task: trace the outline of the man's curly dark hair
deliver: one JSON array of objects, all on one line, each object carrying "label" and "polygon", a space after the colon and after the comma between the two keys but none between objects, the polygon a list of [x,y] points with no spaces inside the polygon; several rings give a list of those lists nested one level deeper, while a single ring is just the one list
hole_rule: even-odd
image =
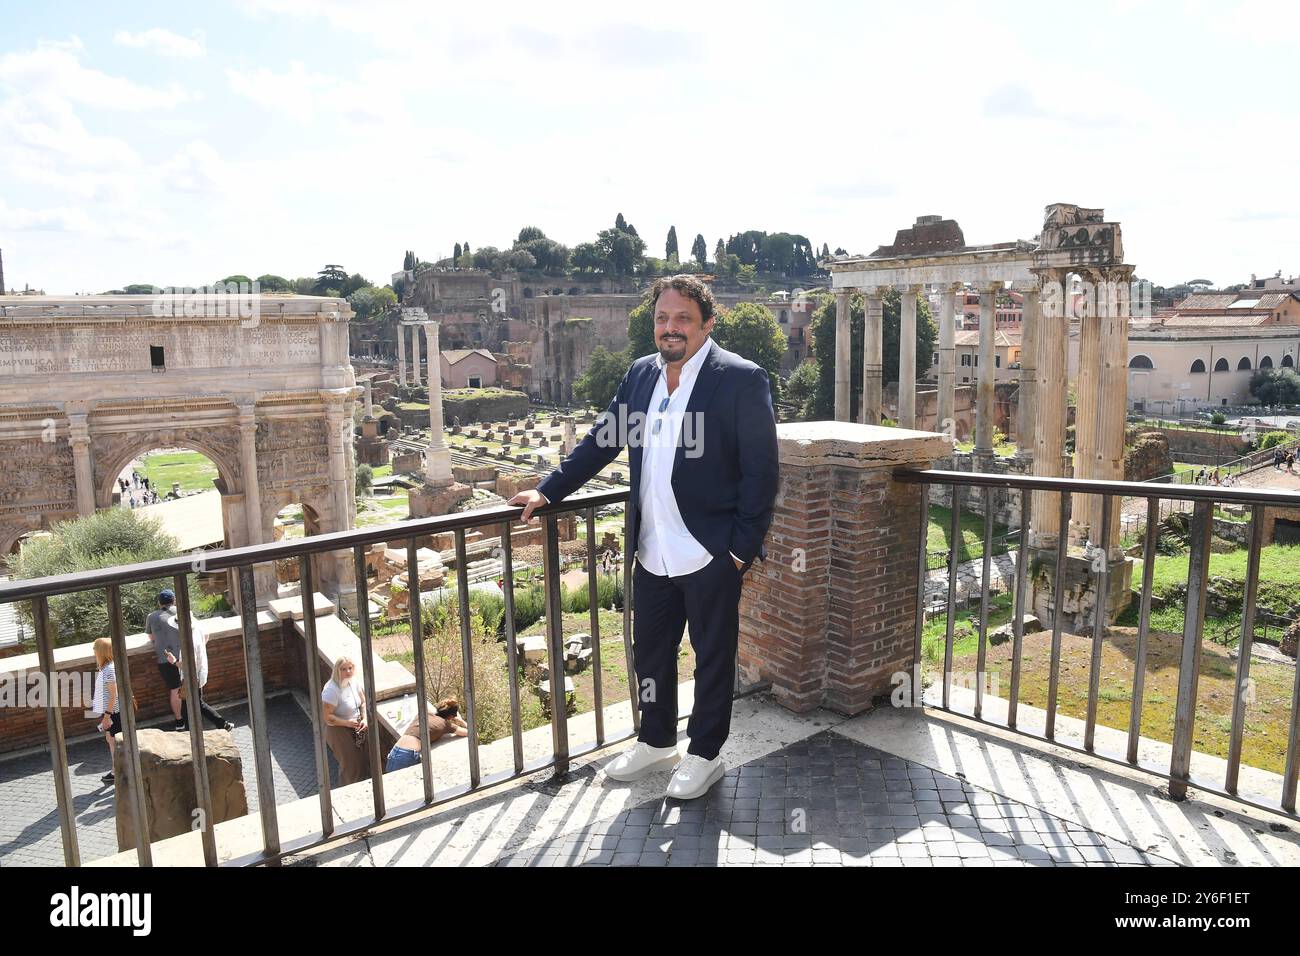
[{"label": "man's curly dark hair", "polygon": [[692,274],[680,274],[669,277],[662,277],[655,282],[650,293],[651,314],[653,315],[657,307],[657,300],[665,290],[671,289],[696,302],[699,306],[703,324],[715,317],[716,304],[709,285]]}]

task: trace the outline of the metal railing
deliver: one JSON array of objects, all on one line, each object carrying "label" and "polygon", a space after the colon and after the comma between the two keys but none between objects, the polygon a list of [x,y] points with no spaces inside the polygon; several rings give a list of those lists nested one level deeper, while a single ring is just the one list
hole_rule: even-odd
[{"label": "metal railing", "polygon": [[[959,541],[961,495],[955,493],[958,485],[983,488],[985,512],[983,582],[988,582],[993,535],[992,492],[998,488],[1020,489],[1020,554],[1029,554],[1033,491],[1058,493],[1060,532],[1051,544],[1054,555],[1051,638],[1044,734],[1038,735],[1017,727],[1022,672],[1028,560],[1018,561],[1013,592],[1011,674],[1006,724],[988,720],[984,712],[990,589],[981,586],[974,707],[970,714],[953,708],[952,696],[957,565],[953,559],[948,568],[948,602],[940,709],[1156,774],[1168,780],[1171,797],[1184,798],[1189,785],[1257,807],[1296,815],[1297,775],[1300,770],[1300,666],[1295,669],[1283,780],[1278,804],[1239,793],[1238,787],[1249,682],[1265,508],[1300,508],[1300,493],[1206,486],[1180,487],[1171,493],[1156,484],[928,470],[899,470],[895,479],[923,486],[921,541],[925,541],[929,485],[953,486],[952,536]],[[1104,596],[1093,602],[1088,693],[1082,748],[1057,736],[1056,725],[1061,678],[1063,618],[1063,587],[1069,551],[1069,527],[1073,497],[1079,495],[1101,496],[1100,526],[1109,527],[1116,503],[1126,498],[1144,498],[1148,505],[1126,751],[1122,757],[1098,751],[1095,744],[1103,646],[1107,627]],[[1247,563],[1226,772],[1222,784],[1191,778],[1191,761],[1206,607],[1213,511],[1217,502],[1249,506],[1252,520]],[[1193,502],[1192,530],[1171,757],[1168,769],[1139,762],[1139,742],[1150,626],[1159,501],[1173,496]],[[1098,596],[1108,594],[1110,556],[1101,547],[1090,557]],[[917,612],[914,652],[919,676],[925,618],[923,605]],[[922,555],[919,585],[924,593],[925,561]]]},{"label": "metal railing", "polygon": [[[205,552],[204,571],[233,571],[238,575],[244,656],[262,839],[261,852],[232,861],[239,866],[277,861],[283,857],[547,768],[564,775],[572,760],[637,736],[640,720],[632,647],[633,558],[625,545],[623,568],[623,638],[632,721],[632,732],[610,739],[604,725],[595,524],[597,508],[627,502],[626,489],[583,494],[536,510],[543,534],[544,608],[551,688],[552,754],[525,762],[519,697],[511,527],[522,513],[519,506],[500,506],[370,528],[318,535],[285,542]],[[370,544],[405,540],[408,581],[418,582],[417,538],[451,530],[460,570],[457,581],[464,693],[463,709],[468,727],[469,783],[439,790],[434,785],[430,754],[421,599],[409,601],[423,777],[423,798],[390,808],[386,802],[378,725],[365,551]],[[292,841],[281,841],[269,743],[261,636],[257,618],[254,566],[289,558],[299,560],[306,667],[321,821],[321,831]],[[355,625],[361,644],[361,672],[373,730],[365,736],[373,797],[373,816],[339,826],[334,823],[320,694],[322,689],[316,628],[314,557],[342,550],[352,551],[358,613]],[[124,585],[170,577],[175,592],[182,648],[193,648],[187,580],[194,560],[188,556],[65,575],[0,583],[0,604],[28,600],[32,606],[39,666],[48,687],[54,670],[54,642],[48,599],[57,595],[100,589],[106,591],[125,753],[139,865],[153,865],[137,736],[138,719],[130,703],[133,678],[123,623],[121,589]],[[481,771],[476,723],[469,583],[465,572],[467,530],[486,526],[499,527],[513,758],[513,768],[485,776]],[[596,739],[575,750],[569,745],[558,518],[571,512],[585,515]],[[65,864],[81,865],[62,713],[57,700],[47,694],[45,708]],[[204,821],[213,821],[201,718],[194,705],[189,729],[198,807]],[[218,865],[214,826],[207,822],[200,830],[205,865]],[[198,702],[197,668],[184,667],[187,699]],[[751,694],[768,686],[762,683],[742,688],[736,662],[736,697]],[[624,541],[628,541],[628,514],[624,513]]]}]

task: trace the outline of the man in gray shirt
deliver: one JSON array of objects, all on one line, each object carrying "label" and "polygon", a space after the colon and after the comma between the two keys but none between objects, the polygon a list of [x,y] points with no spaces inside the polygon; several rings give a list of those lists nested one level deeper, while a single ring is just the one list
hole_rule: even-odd
[{"label": "man in gray shirt", "polygon": [[181,714],[181,677],[178,665],[168,662],[168,651],[177,659],[181,659],[181,640],[177,622],[174,591],[165,588],[158,595],[158,609],[149,614],[146,621],[146,632],[153,644],[159,672],[169,690],[169,702],[175,721],[175,730],[184,730]]}]

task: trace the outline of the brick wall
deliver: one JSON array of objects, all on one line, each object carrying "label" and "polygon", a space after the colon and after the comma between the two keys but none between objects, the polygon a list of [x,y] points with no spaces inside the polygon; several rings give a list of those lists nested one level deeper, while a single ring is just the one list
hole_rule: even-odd
[{"label": "brick wall", "polygon": [[[277,622],[261,629],[264,682],[267,692],[304,685],[303,643],[296,633]],[[212,636],[208,642],[209,678],[203,697],[212,702],[246,699],[247,691],[242,634],[237,632],[228,636]],[[142,634],[128,637],[129,660],[133,694],[139,703],[139,719],[148,720],[169,715],[168,693],[157,670],[152,646]],[[44,706],[0,706],[0,754],[45,744],[49,741]],[[96,669],[91,644],[56,649],[56,672],[63,673],[93,674]],[[84,706],[62,707],[65,737],[72,738],[95,732],[95,720],[86,717]],[[20,658],[9,658],[0,665],[0,680],[12,681],[27,679],[28,674],[39,671],[33,653]]]},{"label": "brick wall", "polygon": [[920,487],[893,481],[892,470],[905,466],[924,468],[948,447],[942,435],[836,422],[780,424],[781,476],[773,523],[767,538],[768,560],[756,564],[747,577],[740,608],[740,665],[748,681],[771,680],[777,701],[799,712],[822,706],[850,715],[863,711],[893,690],[895,673],[911,671],[920,541]]}]

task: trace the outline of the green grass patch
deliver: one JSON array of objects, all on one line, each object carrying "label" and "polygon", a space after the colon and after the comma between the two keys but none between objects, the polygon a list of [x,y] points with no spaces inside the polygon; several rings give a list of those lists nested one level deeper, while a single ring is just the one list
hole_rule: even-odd
[{"label": "green grass patch", "polygon": [[[929,520],[927,538],[927,568],[931,570],[946,566],[944,553],[951,549],[951,508],[932,504],[929,511]],[[983,557],[984,518],[963,509],[960,518],[961,540],[957,557],[962,562]],[[1005,553],[1007,549],[1005,542],[996,539],[1008,532],[1007,526],[995,522],[993,528],[994,541],[993,554]]]},{"label": "green grass patch", "polygon": [[149,479],[152,487],[162,496],[171,491],[173,482],[179,482],[182,492],[213,490],[213,482],[218,476],[218,469],[207,457],[198,452],[187,451],[171,453],[152,453],[143,457],[141,466],[136,470]]}]

